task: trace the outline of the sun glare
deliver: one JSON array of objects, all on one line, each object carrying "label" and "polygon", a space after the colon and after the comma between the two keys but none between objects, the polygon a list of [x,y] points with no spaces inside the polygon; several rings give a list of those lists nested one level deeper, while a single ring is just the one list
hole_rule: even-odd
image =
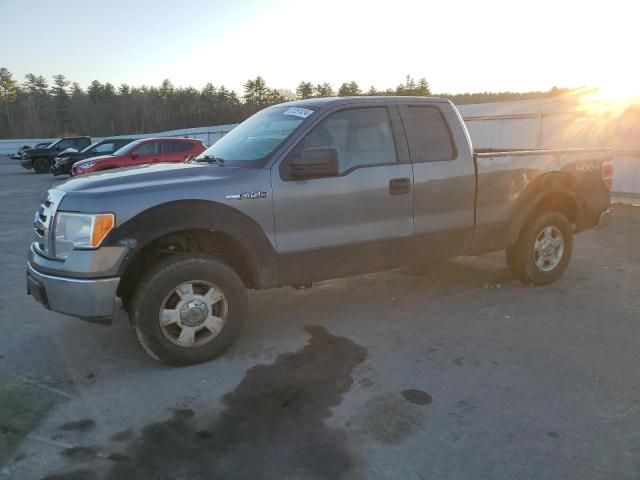
[{"label": "sun glare", "polygon": [[580,107],[588,114],[607,116],[618,116],[625,112],[629,107],[640,105],[640,87],[636,84],[619,82],[615,82],[604,86],[592,89],[583,89],[578,94]]}]

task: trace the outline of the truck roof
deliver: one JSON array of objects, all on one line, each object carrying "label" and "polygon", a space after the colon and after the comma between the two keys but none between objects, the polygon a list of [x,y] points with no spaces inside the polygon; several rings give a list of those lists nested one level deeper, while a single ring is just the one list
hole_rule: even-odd
[{"label": "truck roof", "polygon": [[401,102],[431,103],[449,103],[447,99],[439,97],[403,96],[350,96],[348,97],[334,97],[312,98],[300,100],[296,100],[280,104],[277,106],[306,107],[327,108],[332,106],[345,104],[356,104],[369,103],[374,104],[378,103]]}]

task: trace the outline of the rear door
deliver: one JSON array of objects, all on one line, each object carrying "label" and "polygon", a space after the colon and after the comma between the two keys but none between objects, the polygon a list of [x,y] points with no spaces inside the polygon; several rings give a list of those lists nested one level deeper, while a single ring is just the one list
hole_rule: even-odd
[{"label": "rear door", "polygon": [[[423,261],[435,257],[457,256],[467,252],[471,243],[474,225],[475,191],[475,170],[470,150],[461,146],[467,146],[466,137],[458,116],[452,106],[447,103],[418,103],[404,102],[399,105],[406,131],[413,165],[415,188],[414,203],[415,240],[414,249],[417,261]],[[456,138],[461,148],[456,148]]]},{"label": "rear door", "polygon": [[185,161],[189,156],[193,148],[193,143],[188,141],[172,140],[172,141],[163,141],[163,162],[169,162],[176,163]]},{"label": "rear door", "polygon": [[[412,167],[409,161],[406,142],[396,105],[372,105],[368,106],[347,106],[331,112],[316,124],[271,171],[274,202],[279,275],[281,284],[291,284],[337,277],[394,267],[409,259],[413,232],[413,212]],[[339,176],[299,180],[289,177],[289,165],[295,159],[300,158],[303,148],[332,147],[339,151]]]}]

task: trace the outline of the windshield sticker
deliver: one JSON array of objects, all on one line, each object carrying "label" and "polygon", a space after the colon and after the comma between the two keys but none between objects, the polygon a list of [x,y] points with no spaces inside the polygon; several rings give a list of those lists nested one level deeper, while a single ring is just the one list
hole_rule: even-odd
[{"label": "windshield sticker", "polygon": [[306,118],[311,115],[315,111],[307,109],[296,107],[290,107],[282,114],[287,115],[296,116],[302,118]]}]

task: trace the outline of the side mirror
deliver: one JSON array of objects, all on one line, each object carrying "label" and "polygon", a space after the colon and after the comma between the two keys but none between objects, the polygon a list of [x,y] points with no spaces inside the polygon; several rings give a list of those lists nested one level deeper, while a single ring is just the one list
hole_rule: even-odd
[{"label": "side mirror", "polygon": [[138,157],[139,155],[140,154],[136,152],[132,152],[130,155],[131,158],[134,159]]},{"label": "side mirror", "polygon": [[322,177],[330,177],[339,175],[339,154],[337,148],[328,148],[323,147],[319,148],[308,148],[303,150],[301,159],[291,162],[290,167],[290,176],[297,179],[304,179]]}]

